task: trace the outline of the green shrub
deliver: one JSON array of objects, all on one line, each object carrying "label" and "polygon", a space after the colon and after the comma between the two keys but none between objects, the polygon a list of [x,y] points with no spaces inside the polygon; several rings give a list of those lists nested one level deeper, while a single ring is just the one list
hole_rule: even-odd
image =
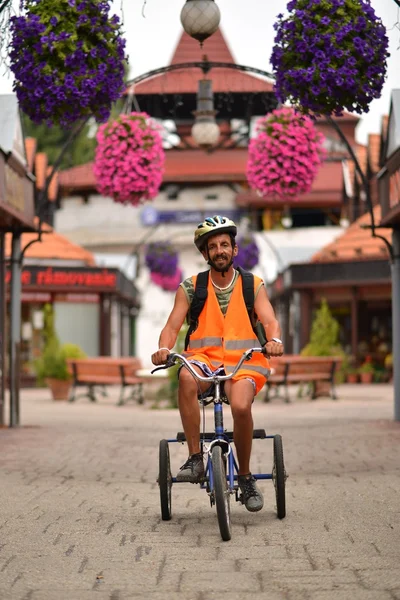
[{"label": "green shrub", "polygon": [[67,365],[66,358],[84,358],[86,355],[79,346],[71,343],[61,344],[55,331],[53,309],[51,305],[47,304],[44,308],[44,329],[43,333],[44,341],[44,348],[40,357],[32,364],[37,377],[37,381],[39,385],[45,384],[45,379],[50,378],[62,380],[68,380],[70,376]]},{"label": "green shrub", "polygon": [[339,333],[340,327],[338,321],[333,317],[326,299],[322,299],[320,308],[317,310],[312,324],[310,336],[310,342],[301,350],[300,354],[304,356],[339,356],[343,358],[342,364],[336,373],[336,383],[343,383],[351,363],[352,358],[345,353],[339,342]]},{"label": "green shrub", "polygon": [[373,364],[370,362],[364,362],[359,368],[358,372],[361,373],[374,373],[375,371]]},{"label": "green shrub", "polygon": [[317,311],[311,327],[310,341],[302,350],[300,354],[304,356],[331,356],[338,355],[343,356],[344,352],[339,343],[339,323],[332,315],[327,302],[324,298],[320,307]]},{"label": "green shrub", "polygon": [[58,339],[54,338],[46,345],[41,355],[34,363],[34,369],[36,373],[38,384],[43,385],[46,378],[52,378],[62,380],[66,380],[70,377],[67,366],[65,355],[59,342]]},{"label": "green shrub", "polygon": [[66,343],[61,346],[61,347],[66,359],[73,359],[86,358],[86,354],[78,345],[71,343]]}]

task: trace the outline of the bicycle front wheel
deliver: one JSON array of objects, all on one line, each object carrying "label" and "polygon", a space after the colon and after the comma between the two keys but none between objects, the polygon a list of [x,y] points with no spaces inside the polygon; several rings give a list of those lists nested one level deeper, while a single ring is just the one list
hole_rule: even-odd
[{"label": "bicycle front wheel", "polygon": [[170,520],[172,515],[171,507],[172,493],[171,495],[172,481],[172,476],[170,468],[170,459],[168,441],[164,439],[160,441],[159,450],[159,475],[158,480],[160,491],[161,512],[162,520]]},{"label": "bicycle front wheel", "polygon": [[231,538],[230,500],[230,492],[227,484],[226,471],[226,464],[223,457],[221,446],[214,446],[212,450],[211,457],[213,475],[215,500],[219,527],[222,539],[228,542]]}]

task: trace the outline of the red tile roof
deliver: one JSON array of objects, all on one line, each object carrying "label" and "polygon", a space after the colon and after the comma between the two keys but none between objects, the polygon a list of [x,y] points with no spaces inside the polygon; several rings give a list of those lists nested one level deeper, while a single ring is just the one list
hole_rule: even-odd
[{"label": "red tile roof", "polygon": [[316,206],[339,207],[342,203],[343,177],[342,165],[340,161],[338,162],[326,162],[322,164],[316,177],[310,192],[302,195],[297,199],[282,200],[267,197],[263,198],[251,191],[238,194],[236,198],[237,206],[249,206],[263,208],[285,205],[296,206],[305,206],[309,207]]},{"label": "red tile roof", "polygon": [[[71,242],[63,236],[57,233],[47,224],[42,224],[42,228],[45,232],[42,236],[42,241],[31,245],[27,250],[25,255],[27,258],[46,259],[55,259],[81,261],[89,266],[95,264],[94,256],[90,252],[79,246]],[[37,233],[23,233],[21,240],[22,248],[31,241],[37,239]],[[5,252],[7,257],[11,255],[11,234],[6,234]]]},{"label": "red tile roof", "polygon": [[[54,202],[57,198],[58,191],[59,185],[59,172],[55,172],[50,183],[48,190],[48,199],[52,202]],[[49,166],[46,171],[46,177],[48,177],[52,171],[53,167]]]},{"label": "red tile roof", "polygon": [[[354,222],[346,231],[332,242],[320,250],[312,257],[311,262],[319,262],[323,263],[327,262],[358,261],[376,259],[388,260],[388,252],[384,242],[376,238],[372,237],[371,230],[362,228],[363,225],[369,225],[371,221],[369,213],[367,213]],[[377,233],[383,236],[390,242],[392,234],[392,229],[379,229]],[[375,223],[380,223],[380,206],[374,207],[374,217]]]},{"label": "red tile roof", "polygon": [[[195,183],[206,182],[210,183],[231,182],[246,183],[246,170],[248,154],[246,147],[227,150],[218,150],[210,154],[200,150],[183,151],[179,150],[170,150],[166,152],[166,161],[163,182],[168,183],[186,182]],[[310,206],[324,204],[331,207],[340,205],[342,201],[343,178],[341,162],[325,162],[321,167],[310,193],[302,196],[299,200],[290,202],[288,204],[305,205]],[[78,166],[60,172],[59,183],[63,197],[73,194],[96,190],[96,182],[93,170],[93,162]],[[267,206],[268,199],[263,199],[253,192],[248,192],[237,195],[237,204],[241,206],[252,205]],[[277,200],[270,200],[271,205],[278,206]]]},{"label": "red tile roof", "polygon": [[36,179],[36,187],[41,190],[44,189],[46,178],[46,172],[48,163],[47,154],[43,152],[38,152],[40,153],[36,153],[34,163],[34,172]]},{"label": "red tile roof", "polygon": [[[223,62],[236,64],[220,28],[204,43],[202,50],[198,42],[183,32],[176,48],[170,64],[176,64],[188,62],[201,62],[205,55],[210,62]],[[155,76],[135,85],[134,92],[137,96],[150,94],[197,93],[198,81],[202,75],[201,70],[192,68],[174,71]],[[272,92],[273,84],[257,77],[238,70],[227,68],[213,68],[206,76],[212,80],[213,92]]]},{"label": "red tile roof", "polygon": [[376,174],[380,169],[379,162],[380,156],[380,152],[381,138],[380,134],[368,134],[368,158],[369,164],[373,174]]},{"label": "red tile roof", "polygon": [[25,137],[25,148],[27,160],[27,164],[29,172],[33,173],[34,160],[35,156],[37,143],[36,144],[36,139],[31,137],[27,137],[26,139]]},{"label": "red tile roof", "polygon": [[[233,181],[242,182],[246,181],[247,148],[246,149],[218,150],[210,154],[206,153],[202,150],[192,150],[188,151],[172,150],[167,151],[164,177],[163,182],[210,182]],[[60,185],[65,195],[74,191],[93,190],[97,187],[93,171],[93,162],[60,172]]]}]

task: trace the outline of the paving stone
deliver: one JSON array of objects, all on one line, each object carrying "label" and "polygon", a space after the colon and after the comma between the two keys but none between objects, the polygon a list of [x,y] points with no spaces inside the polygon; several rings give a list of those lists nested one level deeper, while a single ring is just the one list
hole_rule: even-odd
[{"label": "paving stone", "polygon": [[[255,425],[283,435],[285,463],[289,476],[287,483],[287,518],[281,521],[276,517],[274,488],[271,481],[260,482],[266,502],[263,511],[252,515],[232,499],[232,541],[221,541],[215,508],[211,508],[205,491],[188,484],[172,486],[173,520],[162,522],[157,480],[159,439],[173,437],[181,427],[177,410],[151,411],[150,404],[115,407],[118,389],[94,405],[83,400],[73,404],[51,402],[48,390],[22,390],[22,428],[0,431],[0,600],[211,600],[226,592],[233,600],[356,600],[400,600],[400,460],[400,424],[393,422],[393,389],[389,386],[343,386],[339,389],[339,402],[322,399],[312,402],[301,399],[289,405],[276,400],[268,405],[256,400],[253,408]],[[252,471],[270,470],[272,463],[272,444],[255,439],[252,460]],[[186,446],[171,443],[171,460],[174,474],[186,457]],[[208,430],[212,427],[212,410],[207,411]],[[226,427],[231,428],[231,419],[226,409]]]}]

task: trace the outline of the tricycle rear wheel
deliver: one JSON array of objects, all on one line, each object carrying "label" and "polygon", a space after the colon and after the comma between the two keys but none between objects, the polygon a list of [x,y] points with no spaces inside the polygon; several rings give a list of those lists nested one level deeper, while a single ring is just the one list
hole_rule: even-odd
[{"label": "tricycle rear wheel", "polygon": [[172,515],[171,505],[172,507],[172,495],[171,491],[172,485],[172,476],[170,466],[170,458],[168,441],[164,439],[160,441],[159,450],[159,475],[158,480],[160,491],[161,515],[163,520],[170,520]]},{"label": "tricycle rear wheel", "polygon": [[286,507],[285,490],[286,474],[284,465],[282,436],[278,434],[274,436],[273,441],[274,461],[272,473],[272,477],[275,489],[277,512],[278,519],[283,519],[286,515]]}]

